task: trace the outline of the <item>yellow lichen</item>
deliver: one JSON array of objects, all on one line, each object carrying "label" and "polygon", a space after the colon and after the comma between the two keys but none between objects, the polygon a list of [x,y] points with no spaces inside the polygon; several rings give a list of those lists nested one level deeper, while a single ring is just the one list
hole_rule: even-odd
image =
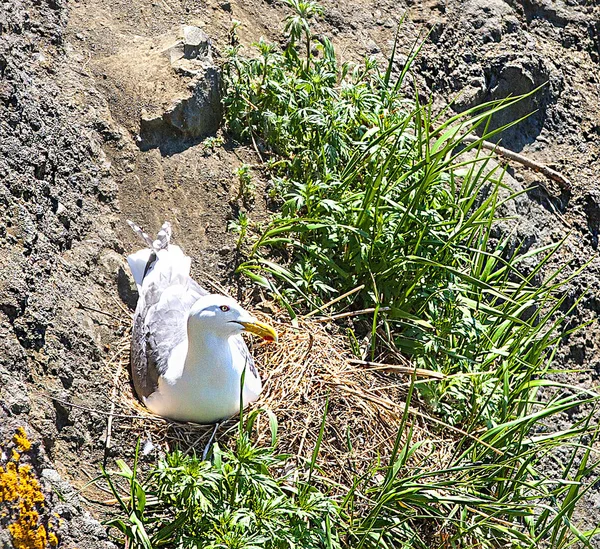
[{"label": "yellow lichen", "polygon": [[13,438],[13,441],[18,448],[23,452],[29,451],[31,447],[31,443],[28,439],[25,431],[23,427],[19,427],[16,432]]},{"label": "yellow lichen", "polygon": [[46,531],[43,525],[33,528],[28,524],[23,525],[18,521],[8,526],[12,537],[12,541],[15,549],[45,549],[48,541]]},{"label": "yellow lichen", "polygon": [[6,502],[15,501],[18,497],[19,479],[19,475],[16,464],[10,461],[6,466],[6,469],[0,466],[0,502]]},{"label": "yellow lichen", "polygon": [[[40,524],[39,507],[43,505],[45,499],[38,481],[29,465],[18,465],[21,454],[12,448],[12,461],[8,462],[5,467],[0,467],[0,502],[10,503],[11,505],[5,506],[8,510],[8,516],[12,516],[13,520],[8,526],[15,549],[46,549],[48,544],[55,546],[59,543],[55,533],[48,534],[44,525]],[[24,430],[21,426],[14,436],[12,441],[19,450],[26,452],[31,449],[31,443],[28,439]]]}]

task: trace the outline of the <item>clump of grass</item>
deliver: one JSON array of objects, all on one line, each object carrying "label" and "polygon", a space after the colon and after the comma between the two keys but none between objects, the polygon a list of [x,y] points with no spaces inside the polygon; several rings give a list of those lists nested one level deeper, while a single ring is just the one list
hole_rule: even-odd
[{"label": "clump of grass", "polygon": [[[411,357],[417,366],[454,376],[421,392],[447,421],[457,425],[502,421],[511,418],[520,399],[518,388],[544,371],[561,336],[560,323],[551,320],[561,304],[559,276],[562,282],[577,273],[552,272],[540,285],[536,282],[560,245],[531,250],[527,254],[509,253],[511,235],[496,238],[497,208],[514,197],[502,184],[503,168],[490,166],[490,157],[481,155],[479,145],[502,130],[486,131],[491,116],[521,99],[517,97],[481,105],[457,115],[433,114],[430,105],[402,92],[404,77],[421,46],[415,46],[402,72],[393,78],[393,57],[383,71],[370,59],[362,65],[339,64],[329,39],[321,37],[313,48],[309,18],[321,12],[312,5],[288,2],[294,12],[287,20],[287,45],[283,50],[260,40],[256,58],[242,58],[234,48],[226,66],[226,118],[230,130],[241,139],[260,140],[271,150],[272,185],[283,201],[279,212],[252,245],[239,271],[278,294],[291,311],[320,307],[326,301],[357,288],[363,288],[335,304],[338,310],[374,310],[371,322],[355,322],[351,328],[359,338],[370,334],[370,346],[366,358],[384,360],[398,352]],[[461,147],[462,136],[481,129],[482,139]],[[526,275],[520,271],[521,262],[537,257],[538,265]]]}]

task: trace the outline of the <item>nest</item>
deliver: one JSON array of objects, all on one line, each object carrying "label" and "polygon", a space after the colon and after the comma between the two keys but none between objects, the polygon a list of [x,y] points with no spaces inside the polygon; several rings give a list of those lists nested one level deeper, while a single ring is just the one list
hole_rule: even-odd
[{"label": "nest", "polygon": [[[405,402],[413,371],[409,364],[393,366],[355,360],[348,349],[347,339],[335,324],[324,319],[303,318],[293,327],[281,311],[270,316],[256,315],[275,326],[280,336],[279,343],[249,341],[263,381],[263,392],[259,400],[246,408],[245,413],[258,409],[273,411],[278,421],[277,452],[295,457],[300,468],[311,461],[323,425],[323,433],[316,462],[320,473],[341,487],[351,486],[354,478],[363,474],[375,464],[387,465],[407,407]],[[115,359],[107,364],[114,377],[112,415],[119,424],[115,430],[130,432],[129,441],[139,436],[142,443],[165,450],[177,447],[185,451],[202,452],[213,432],[213,426],[175,422],[156,416],[143,407],[134,396],[129,377],[129,334],[125,334],[115,349]],[[412,443],[422,442],[413,459],[429,455],[432,443],[439,447],[439,439],[430,432],[426,415],[415,408],[415,396],[404,427],[411,427]],[[267,445],[271,444],[271,433],[267,414],[259,414],[253,433],[258,444]],[[219,425],[216,437],[222,446],[234,440],[238,427],[238,418],[232,418]],[[436,377],[436,373],[418,370],[421,377]],[[408,433],[400,433],[402,443]]]},{"label": "nest", "polygon": [[[341,334],[335,325],[305,318],[296,329],[284,324],[279,345],[261,344],[254,352],[265,376],[265,389],[256,405],[273,411],[279,422],[279,448],[282,452],[296,456],[299,465],[310,461],[323,424],[324,429],[317,460],[322,473],[341,485],[350,486],[355,475],[361,475],[375,463],[386,463],[396,439],[406,405],[405,401],[410,377],[405,374],[389,373],[389,368],[371,364],[356,364],[347,348],[347,338]],[[407,425],[414,425],[418,438],[430,438],[423,421],[412,415]]]}]

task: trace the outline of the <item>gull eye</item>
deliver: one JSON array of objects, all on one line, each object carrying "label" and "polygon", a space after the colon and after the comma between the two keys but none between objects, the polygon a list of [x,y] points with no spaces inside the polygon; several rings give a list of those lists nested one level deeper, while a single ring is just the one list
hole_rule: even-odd
[{"label": "gull eye", "polygon": [[220,305],[220,310],[224,312],[228,312],[230,309],[230,307],[226,305],[222,305],[221,307]]}]

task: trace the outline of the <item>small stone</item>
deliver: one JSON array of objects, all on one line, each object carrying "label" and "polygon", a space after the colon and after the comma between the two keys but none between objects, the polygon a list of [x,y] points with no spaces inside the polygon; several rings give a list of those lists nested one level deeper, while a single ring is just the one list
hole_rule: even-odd
[{"label": "small stone", "polygon": [[31,409],[29,400],[24,392],[21,391],[17,392],[13,392],[9,402],[10,410],[14,415],[25,413],[29,413]]},{"label": "small stone", "polygon": [[46,58],[43,53],[39,52],[32,54],[32,59],[36,62],[42,64],[46,62]]},{"label": "small stone", "polygon": [[195,59],[201,57],[207,57],[210,52],[210,38],[203,30],[198,27],[189,25],[183,27],[183,35],[184,55],[186,59]]},{"label": "small stone", "polygon": [[0,82],[0,101],[7,103],[9,102],[14,92],[14,88],[11,83],[5,82]]},{"label": "small stone", "polygon": [[374,54],[380,53],[381,50],[377,44],[374,40],[369,40],[366,48],[368,53],[372,55],[376,55]]}]

